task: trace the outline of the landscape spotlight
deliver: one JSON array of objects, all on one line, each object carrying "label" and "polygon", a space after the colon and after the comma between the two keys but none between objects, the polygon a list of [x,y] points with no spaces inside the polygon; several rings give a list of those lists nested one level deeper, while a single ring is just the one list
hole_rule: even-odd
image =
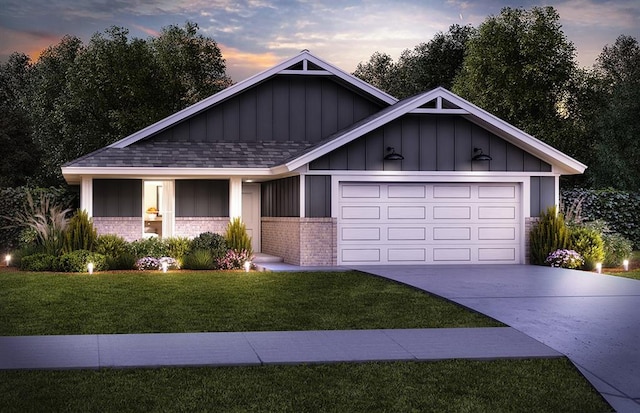
[{"label": "landscape spotlight", "polygon": [[251,267],[251,262],[249,261],[245,261],[244,266],[245,272],[249,272],[249,271]]},{"label": "landscape spotlight", "polygon": [[161,265],[162,269],[162,272],[165,273],[167,272],[168,268],[168,263],[165,261],[163,261]]},{"label": "landscape spotlight", "polygon": [[87,265],[88,272],[89,274],[93,274],[94,268],[94,264],[91,262],[90,261]]},{"label": "landscape spotlight", "polygon": [[629,260],[627,259],[626,258],[623,262],[624,271],[629,271]]},{"label": "landscape spotlight", "polygon": [[596,262],[596,270],[598,274],[601,274],[602,272],[602,263],[598,262],[597,264]]},{"label": "landscape spotlight", "polygon": [[10,262],[12,257],[10,256],[12,255],[8,254],[5,256],[6,266],[8,267],[10,266]]}]

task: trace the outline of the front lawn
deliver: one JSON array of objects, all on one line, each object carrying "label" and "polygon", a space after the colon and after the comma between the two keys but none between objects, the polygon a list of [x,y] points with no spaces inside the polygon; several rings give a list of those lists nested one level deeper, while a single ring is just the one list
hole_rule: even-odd
[{"label": "front lawn", "polygon": [[180,412],[184,411],[231,412],[525,412],[610,412],[610,408],[566,359],[543,360],[506,360],[489,362],[454,360],[431,363],[374,363],[286,366],[78,371],[32,371],[0,372],[0,404],[2,412]]},{"label": "front lawn", "polygon": [[213,272],[179,271],[166,273],[155,272],[123,272],[87,274],[0,272],[0,335],[40,335],[175,332],[261,331],[453,327],[477,327],[502,326],[498,322],[412,288],[358,272],[275,273],[265,272]]}]

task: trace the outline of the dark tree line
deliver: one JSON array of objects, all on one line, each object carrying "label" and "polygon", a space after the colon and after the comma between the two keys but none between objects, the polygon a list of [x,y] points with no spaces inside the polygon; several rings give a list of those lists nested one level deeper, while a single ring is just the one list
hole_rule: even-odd
[{"label": "dark tree line", "polygon": [[114,27],[94,35],[86,45],[76,37],[68,36],[44,51],[36,62],[32,62],[25,54],[15,53],[0,68],[0,145],[4,150],[0,165],[0,187],[10,187],[28,184],[36,186],[57,185],[63,183],[59,167],[64,163],[107,145],[229,86],[232,82],[226,74],[225,62],[215,41],[198,33],[198,25],[188,22],[182,27],[170,26],[163,28],[159,37],[146,39],[131,38],[126,28]]},{"label": "dark tree line", "polygon": [[447,33],[438,33],[432,40],[404,51],[396,63],[389,55],[377,52],[366,62],[359,64],[354,74],[396,97],[402,98],[440,86],[450,89],[466,99],[588,165],[585,176],[571,178],[567,183],[584,185],[594,188],[611,188],[640,191],[640,72],[640,47],[636,38],[622,35],[611,45],[605,46],[592,69],[580,69],[576,62],[574,45],[563,33],[556,10],[551,7],[535,7],[529,10],[504,8],[498,16],[490,16],[477,28],[452,25]]}]

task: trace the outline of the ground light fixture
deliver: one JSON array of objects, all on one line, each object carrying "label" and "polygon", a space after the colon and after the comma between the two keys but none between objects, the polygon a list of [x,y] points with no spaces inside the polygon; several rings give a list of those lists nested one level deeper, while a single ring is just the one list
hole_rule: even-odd
[{"label": "ground light fixture", "polygon": [[168,263],[165,261],[164,260],[161,264],[161,269],[163,273],[166,273],[168,270]]},{"label": "ground light fixture", "polygon": [[11,258],[12,258],[10,254],[7,254],[5,257],[6,266],[8,267],[10,266]]},{"label": "ground light fixture", "polygon": [[623,262],[624,271],[629,271],[629,260],[627,259],[626,258]]},{"label": "ground light fixture", "polygon": [[598,274],[601,274],[602,272],[602,263],[598,262],[597,264],[596,262],[596,270]]},{"label": "ground light fixture", "polygon": [[88,272],[89,274],[93,274],[94,268],[94,263],[90,262],[87,265]]},{"label": "ground light fixture", "polygon": [[244,266],[245,272],[249,272],[249,271],[251,267],[251,262],[249,261],[245,261]]}]

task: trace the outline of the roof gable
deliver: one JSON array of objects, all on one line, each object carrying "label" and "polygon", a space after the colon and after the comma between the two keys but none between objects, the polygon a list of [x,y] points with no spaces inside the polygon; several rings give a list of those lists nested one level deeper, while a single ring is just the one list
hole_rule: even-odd
[{"label": "roof gable", "polygon": [[515,146],[548,163],[555,167],[557,172],[564,174],[581,174],[586,169],[585,165],[541,141],[489,113],[447,90],[440,87],[435,89],[400,101],[332,136],[300,156],[287,162],[285,167],[290,170],[294,170],[352,141],[405,115],[424,113],[429,114],[458,115],[483,128]]},{"label": "roof gable", "polygon": [[227,88],[197,103],[163,119],[108,146],[110,148],[123,148],[156,134],[182,121],[202,112],[215,105],[241,93],[246,90],[278,74],[317,76],[332,76],[341,83],[355,89],[374,100],[386,105],[394,105],[398,100],[390,95],[324,61],[304,49],[301,53],[275,66]]}]

